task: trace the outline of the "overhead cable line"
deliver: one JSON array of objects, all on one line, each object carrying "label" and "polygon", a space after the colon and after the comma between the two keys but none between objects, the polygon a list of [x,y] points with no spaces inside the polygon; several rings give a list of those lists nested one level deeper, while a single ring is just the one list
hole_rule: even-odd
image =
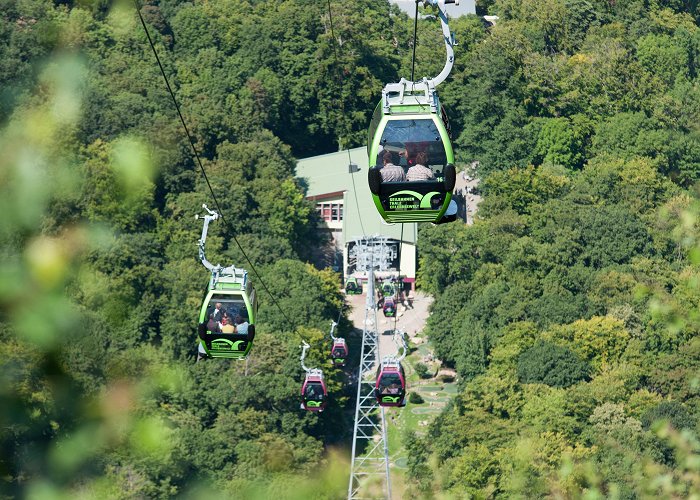
[{"label": "overhead cable line", "polygon": [[136,10],[151,48],[153,52],[171,98],[173,102],[182,125],[188,139],[196,161],[205,180],[215,205],[220,216],[225,225],[229,227],[234,241],[248,263],[251,269],[262,286],[271,298],[275,306],[277,307],[289,325],[294,325],[279,304],[275,297],[268,288],[252,262],[239,242],[236,237],[232,227],[224,215],[205,170],[191,134],[188,128],[173,90],[164,69],[139,7],[138,0],[134,0]]},{"label": "overhead cable line", "polygon": [[[334,33],[333,21],[330,0],[327,0],[328,13],[332,39],[333,39],[333,48],[336,73],[339,69],[337,51],[336,46],[336,39]],[[343,85],[342,70],[339,74],[339,81],[341,93],[341,104],[344,112],[344,102],[342,99],[343,89]]]},{"label": "overhead cable line", "polygon": [[[333,49],[336,72],[338,76],[340,91],[340,99],[341,113],[344,117],[345,109],[343,95],[344,84],[343,71],[340,67],[336,46],[337,40],[334,34],[334,28],[330,0],[327,0],[328,13],[332,39],[333,39]],[[366,232],[362,220],[354,177],[355,172],[351,170],[350,174],[353,186],[353,192],[357,211],[363,237],[366,237]],[[352,164],[352,159],[350,153],[349,147],[346,146],[350,164]]]},{"label": "overhead cable line", "polygon": [[[400,238],[399,242],[397,255],[398,261],[398,284],[400,284],[403,290],[403,283],[401,280],[401,252],[402,248],[403,238],[404,223],[401,223],[401,229]],[[398,304],[396,304],[394,319],[394,331],[396,332],[397,328],[398,314]],[[400,301],[401,294],[398,289],[397,291],[398,292],[397,301]]]},{"label": "overhead cable line", "polygon": [[[344,115],[343,84],[343,74],[342,69],[338,71],[340,69],[338,56],[336,48],[337,39],[334,34],[334,30],[331,6],[330,0],[327,1],[330,28],[333,41],[333,48],[335,65],[338,75],[341,97],[341,111]],[[362,220],[354,177],[354,172],[351,172],[351,178],[353,185],[353,190],[358,216],[363,235],[363,237],[367,237]],[[416,13],[414,27],[414,41],[412,63],[412,71],[411,80],[413,80],[413,76],[415,64],[415,56],[417,32],[418,0],[416,2]],[[400,260],[403,237],[404,224],[402,222],[401,227],[401,234],[398,247],[398,265],[399,283],[401,276],[401,262]],[[349,161],[352,164],[352,159],[348,148],[347,150]],[[395,316],[395,329],[396,331],[397,316]]]},{"label": "overhead cable line", "polygon": [[[357,196],[357,191],[354,179],[354,172],[351,172],[351,178],[353,185],[353,190],[355,201],[356,206],[358,214],[358,219],[360,223],[361,228],[363,237],[367,237],[363,224],[360,210],[359,203]],[[348,151],[348,155],[350,163],[353,163],[351,158],[349,148]]]}]

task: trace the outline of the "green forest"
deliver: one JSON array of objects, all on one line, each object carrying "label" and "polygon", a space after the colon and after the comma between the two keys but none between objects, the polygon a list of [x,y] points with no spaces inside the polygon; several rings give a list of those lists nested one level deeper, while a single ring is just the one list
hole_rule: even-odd
[{"label": "green forest", "polygon": [[[295,172],[296,159],[365,145],[367,126],[384,84],[410,76],[414,21],[386,0],[145,0],[0,0],[0,498],[345,498],[354,389],[327,358],[329,322],[341,316],[339,331],[349,331],[339,273],[312,265],[319,243],[317,214]],[[450,20],[457,42],[453,72],[437,90],[450,115],[459,169],[474,169],[483,195],[475,224],[422,225],[419,234],[419,288],[435,298],[426,331],[441,360],[458,372],[459,393],[422,436],[407,433],[409,493],[412,498],[697,498],[700,493],[700,6],[696,0],[478,0],[477,15]],[[213,202],[139,19],[142,14],[227,223],[211,225],[206,251],[211,262],[246,264],[242,247],[262,280],[254,355],[246,362],[212,360],[195,364],[197,318],[210,273],[197,260],[201,205]],[[311,343],[309,364],[325,369],[330,404],[321,416],[299,410],[301,340]],[[418,21],[416,77],[433,76],[443,67],[444,47],[435,17]],[[499,16],[493,27],[481,18],[486,14]]]}]

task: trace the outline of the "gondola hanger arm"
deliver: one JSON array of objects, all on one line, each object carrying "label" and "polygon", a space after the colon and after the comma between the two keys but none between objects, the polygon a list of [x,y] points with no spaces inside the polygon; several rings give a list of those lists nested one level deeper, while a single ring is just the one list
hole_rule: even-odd
[{"label": "gondola hanger arm", "polygon": [[459,5],[459,0],[422,0],[425,5],[430,5],[438,8],[438,14],[440,21],[446,52],[446,61],[442,71],[431,80],[434,88],[444,81],[451,72],[454,62],[454,46],[456,42],[453,35],[450,31],[445,6],[447,4]]},{"label": "gondola hanger arm", "polygon": [[201,237],[198,243],[199,257],[203,265],[209,270],[214,273],[221,269],[221,265],[214,265],[207,260],[205,253],[205,245],[208,232],[208,227],[210,222],[219,219],[220,215],[215,211],[208,209],[207,205],[203,203],[202,207],[209,213],[205,215],[195,214],[195,220],[201,219],[200,218],[204,220]]},{"label": "gondola hanger arm", "polygon": [[306,341],[302,341],[302,345],[300,347],[302,348],[302,352],[300,358],[301,365],[303,370],[307,373],[312,372],[310,371],[312,370],[305,366],[304,360],[307,352],[310,347],[310,346]]},{"label": "gondola hanger arm", "polygon": [[401,330],[395,330],[394,333],[394,339],[393,339],[397,346],[399,350],[403,352],[398,356],[397,361],[400,362],[406,357],[408,349],[405,339],[405,333]]},{"label": "gondola hanger arm", "polygon": [[244,286],[247,274],[245,270],[239,269],[232,265],[225,267],[220,264],[214,265],[206,258],[205,251],[205,245],[208,232],[208,227],[210,222],[220,219],[221,215],[217,212],[209,209],[207,205],[203,203],[202,207],[208,213],[204,215],[195,215],[195,220],[202,219],[204,222],[201,237],[198,243],[198,252],[199,258],[202,263],[212,274],[213,284],[222,276],[240,276],[243,281]]}]

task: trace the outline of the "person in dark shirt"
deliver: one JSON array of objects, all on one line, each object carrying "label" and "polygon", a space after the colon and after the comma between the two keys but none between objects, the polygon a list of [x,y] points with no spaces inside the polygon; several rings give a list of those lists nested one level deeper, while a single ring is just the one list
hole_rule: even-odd
[{"label": "person in dark shirt", "polygon": [[207,324],[207,330],[214,333],[220,333],[221,331],[219,324],[216,320],[213,313],[209,315],[209,320]]}]

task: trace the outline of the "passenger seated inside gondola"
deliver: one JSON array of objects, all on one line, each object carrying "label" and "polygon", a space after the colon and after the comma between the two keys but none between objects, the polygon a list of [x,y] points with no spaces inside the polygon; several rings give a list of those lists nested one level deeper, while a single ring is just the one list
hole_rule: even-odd
[{"label": "passenger seated inside gondola", "polygon": [[416,156],[416,164],[410,167],[406,175],[406,179],[411,182],[416,181],[420,181],[435,180],[435,174],[429,166],[428,154],[421,150]]},{"label": "passenger seated inside gondola", "polygon": [[216,302],[214,310],[212,314],[214,319],[218,322],[222,320],[223,314],[222,306],[221,302]]},{"label": "passenger seated inside gondola", "polygon": [[207,323],[206,328],[209,332],[216,333],[220,333],[221,330],[218,321],[216,321],[213,313],[209,315],[209,320]]},{"label": "passenger seated inside gondola", "polygon": [[246,305],[242,299],[229,297],[214,296],[207,306],[207,315],[208,319],[213,314],[213,319],[219,323],[219,328],[223,327],[223,318],[226,317],[228,323],[235,326],[234,320],[237,315],[241,315],[244,321],[248,322],[248,314]]},{"label": "passenger seated inside gondola", "polygon": [[382,164],[383,166],[380,171],[382,182],[403,182],[407,179],[405,173],[402,167],[394,164],[393,159],[393,154],[389,151],[385,150],[382,156]]},{"label": "passenger seated inside gondola", "polygon": [[421,152],[426,153],[431,160],[432,166],[427,163],[423,163],[424,167],[442,169],[447,163],[446,151],[439,132],[433,120],[429,119],[393,120],[388,122],[381,138],[376,165],[381,167],[384,151],[388,151],[399,155],[399,165],[406,170],[421,162],[417,155]]},{"label": "passenger seated inside gondola", "polygon": [[236,329],[236,333],[240,335],[248,335],[248,330],[249,324],[239,313],[234,318],[235,325]]},{"label": "passenger seated inside gondola", "polygon": [[231,320],[227,313],[225,313],[221,324],[221,333],[231,334],[236,332],[235,327],[235,326]]}]

